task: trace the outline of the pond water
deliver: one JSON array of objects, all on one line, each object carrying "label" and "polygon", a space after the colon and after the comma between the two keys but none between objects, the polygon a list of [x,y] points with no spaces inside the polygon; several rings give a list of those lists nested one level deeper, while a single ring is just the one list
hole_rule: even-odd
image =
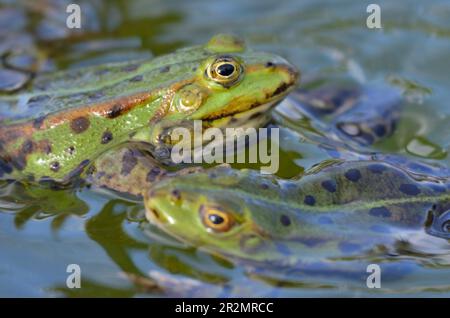
[{"label": "pond water", "polygon": [[[0,36],[8,36],[7,30],[21,35],[20,44],[47,52],[46,70],[73,68],[105,62],[145,58],[166,53],[183,46],[204,43],[215,33],[231,32],[244,37],[253,49],[275,52],[299,67],[305,79],[317,76],[328,78],[346,77],[363,84],[386,82],[406,89],[405,100],[406,106],[395,134],[374,146],[378,150],[449,166],[450,128],[450,6],[449,1],[377,1],[381,8],[382,29],[367,29],[366,1],[319,1],[315,0],[201,1],[79,1],[83,14],[83,28],[75,33],[65,28],[65,7],[70,1],[42,1],[45,5],[3,0],[0,4]],[[144,221],[142,204],[83,189],[56,192],[24,185],[1,183],[0,188],[0,296],[29,296],[33,297],[134,296],[287,296],[450,296],[450,252],[447,242],[419,238],[423,248],[393,261],[378,259],[391,275],[380,289],[367,289],[365,281],[337,276],[306,276],[299,280],[268,278],[245,267],[217,257],[172,239]],[[286,129],[281,133],[283,138],[280,177],[290,178],[328,157]],[[66,285],[68,264],[78,264],[82,271],[82,289],[68,289]]]}]

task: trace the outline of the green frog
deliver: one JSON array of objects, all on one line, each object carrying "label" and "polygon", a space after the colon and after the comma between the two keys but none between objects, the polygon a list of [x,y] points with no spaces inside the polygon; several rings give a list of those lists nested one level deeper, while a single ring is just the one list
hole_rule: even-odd
[{"label": "green frog", "polygon": [[242,260],[295,268],[296,264],[361,256],[377,250],[389,254],[401,238],[424,232],[445,239],[450,239],[450,183],[448,179],[428,178],[421,174],[414,174],[386,162],[370,160],[366,161],[333,161],[313,168],[296,180],[285,180],[272,176],[262,176],[253,170],[233,170],[226,166],[174,177],[168,177],[154,184],[144,196],[148,219],[162,229],[181,240],[215,254]]},{"label": "green frog", "polygon": [[[393,132],[401,104],[398,91],[384,87],[362,87],[354,86],[346,88],[333,86],[314,89],[295,89],[272,113],[275,125],[291,126],[287,117],[295,112],[309,112],[315,114],[315,122],[323,126],[320,138],[309,138],[309,142],[314,143],[328,151],[333,148],[333,157],[345,157],[350,160],[355,159],[362,160],[377,159],[372,150],[368,156],[361,151],[357,151],[347,146],[348,143],[361,144],[367,145],[367,137],[363,140],[358,133],[351,136],[339,133],[342,124],[352,125],[363,131],[365,136],[374,136],[371,141],[379,140]],[[122,194],[129,194],[133,196],[139,196],[157,182],[167,176],[184,174],[188,171],[204,171],[199,167],[193,167],[172,173],[162,166],[160,161],[146,151],[131,143],[117,149],[113,149],[95,160],[87,176],[87,183],[96,187],[106,188]],[[323,114],[334,114],[334,121],[329,125],[321,122]],[[381,126],[385,127],[386,131],[385,136],[376,136]],[[414,169],[419,171],[420,165],[415,162]],[[392,158],[382,157],[389,161],[397,161]],[[361,109],[367,109],[361,117]],[[377,95],[383,97],[374,100]]]},{"label": "green frog", "polygon": [[133,142],[144,144],[156,157],[165,146],[164,134],[172,127],[183,125],[197,119],[203,121],[204,127],[231,127],[244,125],[257,127],[267,121],[267,111],[285,97],[298,82],[299,71],[278,55],[249,50],[241,39],[231,35],[218,34],[206,44],[187,48],[144,62],[132,62],[108,64],[39,75],[23,89],[15,93],[3,93],[0,97],[2,108],[0,115],[0,178],[19,179],[40,182],[50,181],[65,184],[80,176],[95,159],[106,151],[124,143]]},{"label": "green frog", "polygon": [[[450,238],[450,182],[434,167],[400,158],[353,152],[354,159],[326,161],[310,169],[294,180],[285,180],[272,176],[263,176],[252,170],[235,170],[228,166],[221,166],[209,169],[194,167],[170,172],[161,167],[156,160],[141,150],[128,147],[111,151],[95,162],[95,168],[87,180],[95,187],[104,187],[144,201],[148,220],[176,238],[217,255],[265,265],[270,264],[294,268],[301,263],[310,262],[321,267],[330,259],[356,257],[380,248],[383,253],[393,253],[390,249],[400,242],[399,237],[414,234],[427,234],[439,240]],[[370,140],[381,138],[380,125],[386,127],[385,136],[393,131],[398,117],[398,97],[392,92],[384,91],[389,98],[378,104],[356,103],[334,119],[334,123],[349,123],[364,133],[357,133],[352,140],[344,139],[352,135],[338,132],[340,125],[330,126],[318,141],[328,141],[329,145],[344,147],[345,141],[367,145]],[[299,97],[310,106],[301,106],[303,111],[321,111],[310,107],[317,98],[317,92],[296,91],[283,102],[291,104],[299,101]],[[376,126],[367,115],[357,115],[365,105],[370,105],[374,116],[379,118]],[[339,102],[343,105],[359,99],[353,94],[344,94],[348,96]],[[356,93],[361,96],[377,93],[371,88]],[[380,106],[386,116],[379,116]],[[334,91],[338,96],[345,91]],[[323,97],[333,93],[329,90]]]}]

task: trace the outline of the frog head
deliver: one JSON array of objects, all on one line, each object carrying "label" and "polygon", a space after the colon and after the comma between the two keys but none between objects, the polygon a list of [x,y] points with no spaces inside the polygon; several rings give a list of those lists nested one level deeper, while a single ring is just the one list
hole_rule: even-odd
[{"label": "frog head", "polygon": [[8,165],[8,177],[62,183],[69,182],[83,174],[94,160],[104,152],[120,144],[137,141],[146,145],[151,150],[167,143],[163,137],[173,128],[187,126],[195,120],[201,120],[204,127],[261,126],[267,115],[267,110],[281,100],[296,84],[299,74],[294,67],[281,58],[273,54],[257,52],[248,49],[240,39],[229,35],[216,35],[207,44],[183,49],[147,61],[107,64],[84,68],[58,72],[37,77],[30,92],[2,98],[12,105],[23,105],[28,112],[17,118],[13,116],[0,124],[0,155]]},{"label": "frog head", "polygon": [[[144,197],[147,219],[171,235],[214,254],[253,261],[278,261],[286,257],[283,250],[279,250],[280,242],[284,242],[293,235],[298,235],[298,217],[294,216],[297,211],[287,208],[282,211],[279,203],[275,208],[269,201],[276,202],[279,194],[270,178],[262,178],[256,173],[249,171],[237,171],[230,168],[220,166],[216,168],[166,179],[154,185]],[[263,202],[257,199],[255,194],[259,191],[267,194],[267,200]],[[301,230],[307,237],[308,231]]]},{"label": "frog head", "polygon": [[[220,34],[215,36],[205,45],[188,48],[177,51],[161,60],[161,70],[171,73],[172,78],[178,79],[172,85],[165,85],[159,93],[163,104],[154,119],[151,128],[151,142],[156,142],[165,131],[195,120],[202,120],[203,127],[240,127],[244,125],[258,127],[268,121],[268,110],[282,100],[294,87],[297,83],[299,78],[299,71],[292,65],[278,55],[250,50],[241,39],[231,35]],[[136,140],[148,141],[148,132],[142,132],[135,135]]]}]

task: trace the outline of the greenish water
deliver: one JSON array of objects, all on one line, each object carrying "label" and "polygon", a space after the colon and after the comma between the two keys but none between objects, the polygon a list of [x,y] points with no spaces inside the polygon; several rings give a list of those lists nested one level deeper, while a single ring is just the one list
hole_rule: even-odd
[{"label": "greenish water", "polygon": [[[375,147],[381,151],[400,154],[413,158],[423,158],[449,165],[450,105],[450,3],[446,1],[378,1],[382,11],[382,30],[371,30],[366,27],[366,8],[370,1],[267,1],[132,1],[79,1],[83,12],[83,29],[72,35],[65,27],[65,2],[48,0],[49,6],[32,5],[28,2],[1,1],[2,7],[15,7],[20,13],[8,23],[7,15],[1,15],[0,26],[8,24],[9,32],[26,35],[21,43],[26,46],[35,46],[49,53],[47,69],[71,68],[103,62],[159,55],[187,45],[203,43],[216,33],[231,32],[243,36],[254,49],[277,52],[299,67],[305,78],[319,76],[332,78],[345,77],[362,83],[387,82],[407,88],[405,111],[395,134]],[[83,189],[54,192],[3,183],[0,187],[0,296],[225,296],[450,296],[450,254],[424,240],[426,253],[418,253],[394,262],[392,280],[383,281],[383,289],[368,290],[364,281],[339,277],[306,277],[299,282],[266,277],[178,242],[162,234],[143,220],[143,205]],[[281,176],[291,177],[328,157],[314,146],[302,142],[298,135],[283,129]],[[66,288],[66,266],[73,263],[80,265],[82,272],[81,289]],[[6,36],[5,28],[0,28],[0,36]]]}]

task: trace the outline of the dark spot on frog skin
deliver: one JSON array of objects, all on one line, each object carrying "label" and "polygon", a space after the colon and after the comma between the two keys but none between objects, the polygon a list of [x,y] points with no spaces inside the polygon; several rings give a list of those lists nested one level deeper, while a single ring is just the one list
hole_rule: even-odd
[{"label": "dark spot on frog skin", "polygon": [[81,133],[85,131],[89,128],[90,124],[90,122],[88,118],[84,117],[79,117],[74,119],[73,119],[70,124],[70,126],[73,132],[77,134]]},{"label": "dark spot on frog skin", "polygon": [[173,199],[177,201],[181,200],[181,192],[177,189],[175,189],[171,191],[171,195]]},{"label": "dark spot on frog skin", "polygon": [[261,189],[265,190],[269,189],[269,185],[265,183],[261,183],[260,186]]},{"label": "dark spot on frog skin", "polygon": [[159,175],[160,175],[161,171],[162,170],[158,167],[154,167],[147,173],[146,180],[148,182],[154,182]]},{"label": "dark spot on frog skin", "polygon": [[111,132],[109,131],[105,131],[102,136],[101,140],[101,144],[106,144],[113,140],[113,136]]},{"label": "dark spot on frog skin", "polygon": [[165,66],[160,69],[160,73],[166,73],[170,71],[170,66]]},{"label": "dark spot on frog skin", "polygon": [[90,161],[89,159],[85,159],[74,169],[67,175],[67,177],[69,180],[77,176],[78,176],[84,171],[85,167],[89,165]]},{"label": "dark spot on frog skin", "polygon": [[337,190],[335,182],[332,180],[326,180],[321,183],[321,184],[323,188],[329,192],[333,193]]},{"label": "dark spot on frog skin", "polygon": [[280,222],[283,226],[287,226],[291,225],[291,220],[288,216],[283,214],[283,215],[280,216]]},{"label": "dark spot on frog skin", "polygon": [[383,137],[386,133],[386,129],[385,125],[381,124],[377,124],[373,129],[374,132],[376,136],[381,137]]},{"label": "dark spot on frog skin", "polygon": [[348,242],[340,242],[338,246],[341,252],[342,251],[344,253],[353,253],[359,250],[360,249],[360,245],[354,243]]},{"label": "dark spot on frog skin", "polygon": [[88,175],[92,175],[96,172],[96,168],[95,165],[90,165],[87,170],[86,172]]},{"label": "dark spot on frog skin", "polygon": [[193,67],[192,70],[194,73],[197,69],[197,67]]},{"label": "dark spot on frog skin", "polygon": [[53,161],[50,165],[50,169],[54,172],[55,172],[59,171],[60,167],[60,163],[56,161],[54,163]]},{"label": "dark spot on frog skin", "polygon": [[13,168],[10,164],[0,157],[0,171],[2,175],[2,173],[6,173],[8,174],[12,172],[13,170]]},{"label": "dark spot on frog skin", "polygon": [[25,156],[18,156],[12,160],[12,164],[17,170],[22,171],[26,166],[26,160]]},{"label": "dark spot on frog skin", "polygon": [[230,120],[230,123],[237,123],[238,121],[238,119],[234,117],[233,116]]},{"label": "dark spot on frog skin", "polygon": [[375,174],[382,174],[386,169],[386,167],[384,165],[380,164],[370,164],[372,165],[368,165],[367,167],[369,171]]},{"label": "dark spot on frog skin", "polygon": [[210,174],[209,172],[209,177],[210,179],[214,179],[217,178],[217,174],[213,172],[211,172]]},{"label": "dark spot on frog skin", "polygon": [[139,75],[135,76],[128,81],[132,82],[141,82],[143,80],[143,76],[142,75]]},{"label": "dark spot on frog skin", "polygon": [[349,169],[345,174],[345,176],[348,180],[353,182],[357,182],[362,176],[359,170],[357,169]]},{"label": "dark spot on frog skin", "polygon": [[47,140],[43,140],[45,141],[40,142],[39,147],[42,151],[43,152],[46,154],[50,154],[52,151],[52,147],[49,141]]},{"label": "dark spot on frog skin", "polygon": [[35,150],[36,146],[34,142],[31,140],[28,140],[24,141],[17,155],[12,161],[12,165],[18,170],[22,170],[25,168],[26,164],[26,157]]},{"label": "dark spot on frog skin", "polygon": [[29,153],[33,152],[34,145],[33,141],[29,140],[26,140],[22,145],[20,152],[24,155],[31,154]]},{"label": "dark spot on frog skin", "polygon": [[40,129],[41,128],[43,123],[46,118],[46,116],[41,116],[33,120],[33,128],[38,129]]},{"label": "dark spot on frog skin", "polygon": [[138,64],[129,64],[131,65],[124,66],[121,70],[124,72],[131,72],[136,70],[141,66]]},{"label": "dark spot on frog skin", "polygon": [[392,213],[385,207],[375,207],[370,209],[369,214],[376,217],[382,217],[386,218],[387,217],[391,217]]},{"label": "dark spot on frog skin", "polygon": [[307,205],[311,206],[315,205],[316,201],[314,197],[315,196],[310,195],[306,195],[304,199],[304,203]]},{"label": "dark spot on frog skin", "polygon": [[109,110],[106,115],[107,118],[112,119],[113,119],[121,115],[125,110],[126,109],[119,104],[114,104]]},{"label": "dark spot on frog skin", "polygon": [[399,190],[405,194],[413,196],[420,194],[421,191],[420,190],[416,185],[412,184],[401,184],[399,188]]},{"label": "dark spot on frog skin", "polygon": [[130,173],[137,164],[137,158],[133,155],[132,151],[126,151],[123,156],[122,158],[122,162],[121,175],[126,176]]},{"label": "dark spot on frog skin", "polygon": [[75,151],[75,147],[74,146],[70,146],[67,148],[67,152],[71,155],[73,155]]}]

